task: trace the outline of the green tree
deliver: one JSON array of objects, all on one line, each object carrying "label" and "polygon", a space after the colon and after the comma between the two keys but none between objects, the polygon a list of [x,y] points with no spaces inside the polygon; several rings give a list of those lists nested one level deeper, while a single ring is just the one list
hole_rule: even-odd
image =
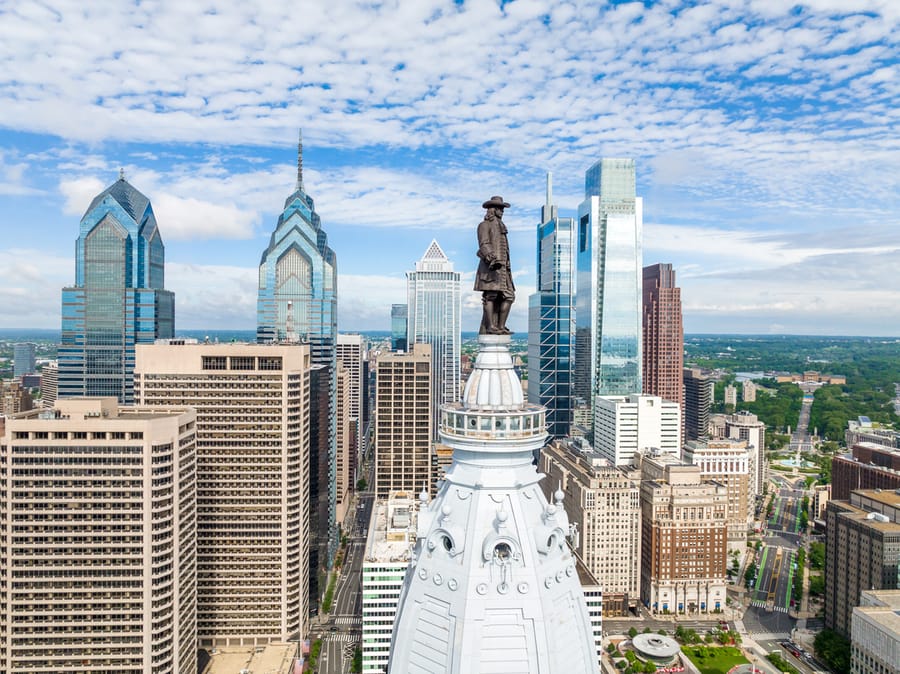
[{"label": "green tree", "polygon": [[357,482],[356,487],[358,492],[362,492],[366,490],[367,486],[367,482],[365,478],[360,478]]},{"label": "green tree", "polygon": [[815,541],[809,545],[809,558],[810,568],[815,569],[820,569],[824,568],[825,558],[825,545],[823,542]]},{"label": "green tree", "polygon": [[638,635],[638,631],[635,627],[631,627],[628,632],[629,637],[633,638]]},{"label": "green tree", "polygon": [[750,590],[756,577],[757,570],[757,566],[755,562],[751,561],[747,566],[744,576],[745,586]]},{"label": "green tree", "polygon": [[835,672],[850,672],[851,645],[850,641],[827,627],[817,634],[814,640],[814,646],[817,656]]}]

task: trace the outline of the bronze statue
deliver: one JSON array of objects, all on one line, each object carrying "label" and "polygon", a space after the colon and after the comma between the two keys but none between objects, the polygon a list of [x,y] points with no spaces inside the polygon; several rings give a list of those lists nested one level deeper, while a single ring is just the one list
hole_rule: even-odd
[{"label": "bronze statue", "polygon": [[511,206],[499,196],[493,196],[490,200],[483,203],[486,213],[484,219],[478,226],[477,231],[479,247],[477,255],[480,259],[473,290],[482,291],[483,316],[479,334],[508,335],[512,333],[506,326],[506,321],[515,298],[515,289],[511,272],[507,234],[507,229],[502,220],[504,209]]}]

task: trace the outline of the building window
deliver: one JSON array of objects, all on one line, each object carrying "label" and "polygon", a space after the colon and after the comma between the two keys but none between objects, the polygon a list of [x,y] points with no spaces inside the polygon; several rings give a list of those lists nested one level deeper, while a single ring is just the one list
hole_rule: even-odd
[{"label": "building window", "polygon": [[227,370],[227,358],[224,356],[202,356],[202,369],[207,370]]}]

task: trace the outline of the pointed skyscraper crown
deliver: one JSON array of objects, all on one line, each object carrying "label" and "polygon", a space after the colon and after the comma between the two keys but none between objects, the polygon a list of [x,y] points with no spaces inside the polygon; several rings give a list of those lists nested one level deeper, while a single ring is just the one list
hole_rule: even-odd
[{"label": "pointed skyscraper crown", "polygon": [[423,256],[416,264],[416,271],[453,271],[453,264],[446,255],[436,240],[433,239]]},{"label": "pointed skyscraper crown", "polygon": [[297,169],[297,178],[295,191],[304,191],[303,180],[303,176],[302,172],[303,168],[302,149],[303,151],[302,136],[302,129],[298,131]]}]

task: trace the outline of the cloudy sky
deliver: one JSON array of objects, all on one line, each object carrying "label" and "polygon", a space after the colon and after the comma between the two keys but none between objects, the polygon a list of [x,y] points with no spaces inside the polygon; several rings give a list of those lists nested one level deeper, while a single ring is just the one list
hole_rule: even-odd
[{"label": "cloudy sky", "polygon": [[[389,329],[390,303],[405,301],[405,275],[435,237],[461,272],[468,291],[476,264],[474,233],[484,199],[499,193],[514,206],[507,212],[519,296],[510,325],[522,332],[535,271],[535,231],[548,170],[553,173],[554,199],[563,215],[572,215],[583,197],[584,171],[601,156],[635,157],[644,209],[644,264],[671,262],[677,269],[687,332],[900,335],[898,262],[900,249],[900,3],[895,0],[733,0],[652,2],[449,0],[384,1],[47,0],[0,4],[0,327],[59,327],[60,287],[74,283],[74,246],[80,218],[94,195],[116,180],[120,166],[131,183],[151,199],[166,245],[167,287],[176,292],[176,324],[181,329],[255,328],[255,269],[285,198],[294,189],[297,129],[303,127],[305,187],[314,199],[339,263],[339,329]],[[464,329],[476,330],[478,299],[466,291]]]}]

